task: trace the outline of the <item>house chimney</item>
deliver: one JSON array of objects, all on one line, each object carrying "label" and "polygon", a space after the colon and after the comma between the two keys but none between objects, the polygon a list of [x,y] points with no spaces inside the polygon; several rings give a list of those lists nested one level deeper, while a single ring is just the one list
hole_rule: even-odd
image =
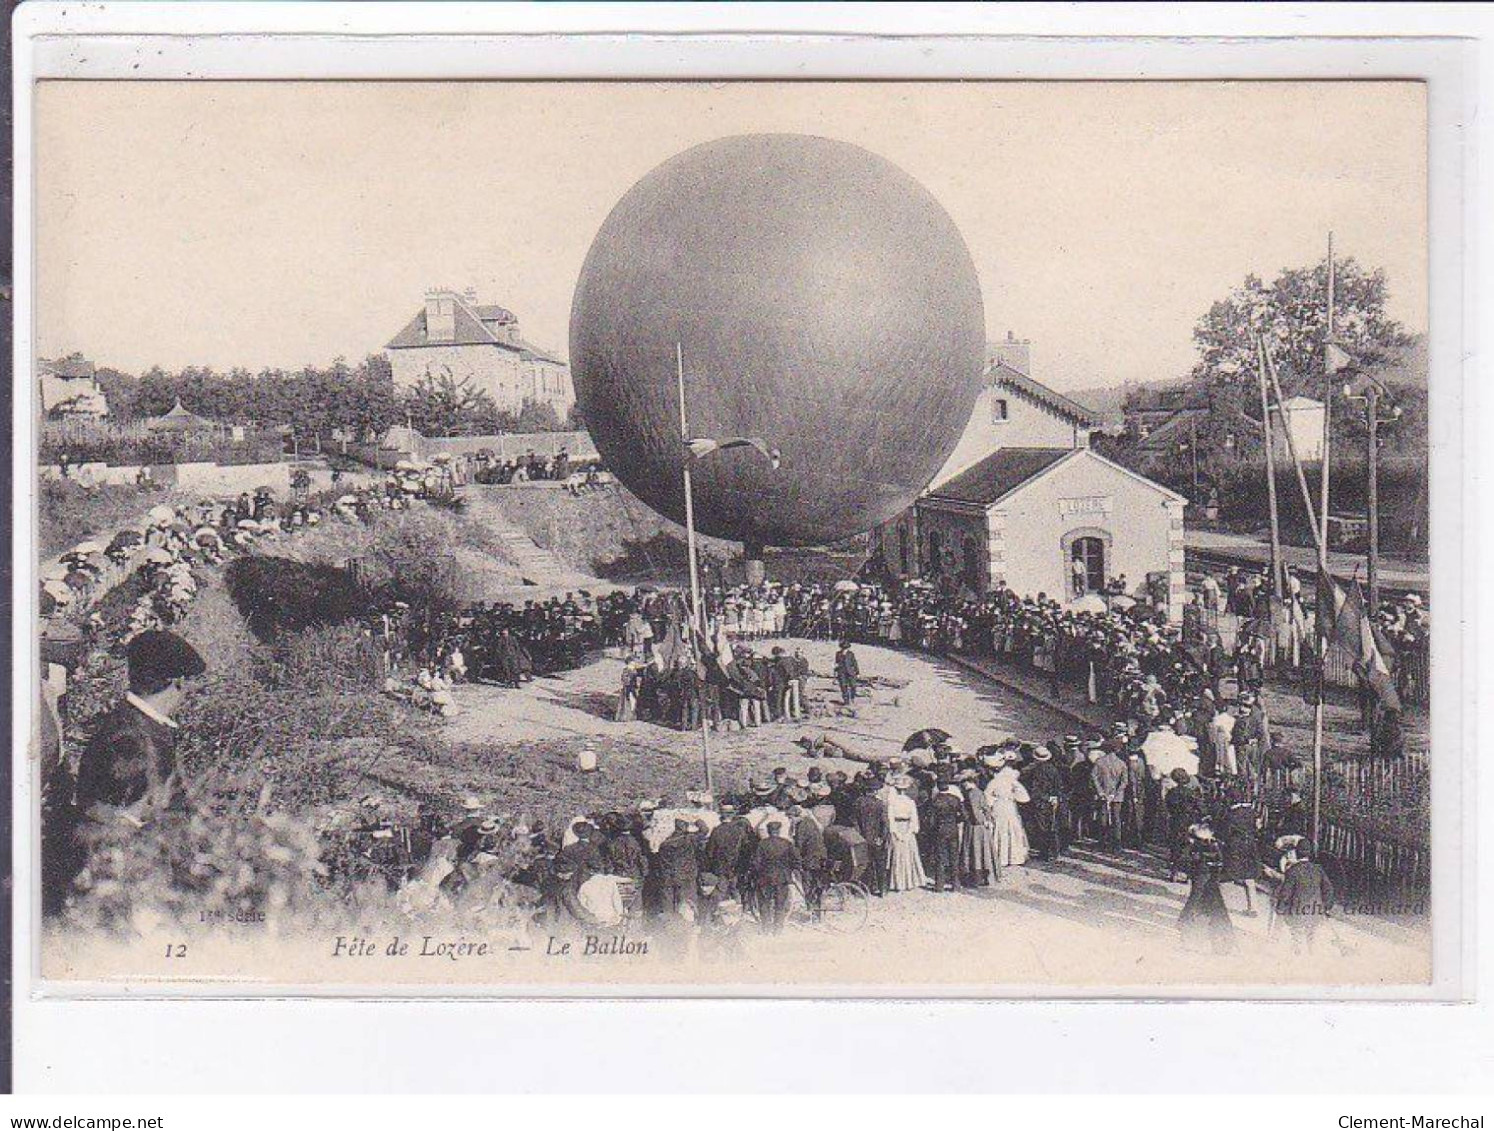
[{"label": "house chimney", "polygon": [[426,335],[428,343],[446,343],[453,342],[455,338],[455,314],[456,296],[451,290],[442,288],[428,291],[426,295]]},{"label": "house chimney", "polygon": [[991,360],[998,364],[1002,364],[1027,376],[1032,376],[1031,359],[1031,341],[1025,338],[1017,339],[1013,331],[1008,329],[1005,340],[995,343],[991,347]]}]

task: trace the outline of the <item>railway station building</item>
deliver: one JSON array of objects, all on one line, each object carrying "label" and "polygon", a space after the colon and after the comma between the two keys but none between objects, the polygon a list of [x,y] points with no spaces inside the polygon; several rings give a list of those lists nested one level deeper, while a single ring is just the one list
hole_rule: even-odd
[{"label": "railway station building", "polygon": [[1068,605],[1123,579],[1128,594],[1143,592],[1165,602],[1170,619],[1180,619],[1186,588],[1184,572],[1184,497],[1092,451],[1088,435],[1101,423],[1095,414],[998,358],[987,367],[984,386],[964,435],[943,469],[909,510],[879,531],[876,549],[884,569],[896,577],[921,577],[953,590],[977,596],[1002,583],[1023,596],[1046,595]]}]

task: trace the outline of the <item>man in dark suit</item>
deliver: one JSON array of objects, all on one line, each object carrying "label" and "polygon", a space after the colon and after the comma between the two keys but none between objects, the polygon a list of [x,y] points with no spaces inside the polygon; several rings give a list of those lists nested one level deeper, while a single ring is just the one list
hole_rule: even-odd
[{"label": "man in dark suit", "polygon": [[756,834],[745,817],[738,812],[735,805],[723,802],[721,808],[722,822],[712,830],[706,840],[704,853],[706,869],[717,877],[724,898],[739,899],[739,885],[745,858]]},{"label": "man in dark suit", "polygon": [[78,770],[77,805],[86,818],[95,805],[121,809],[147,799],[156,804],[170,804],[180,797],[181,788],[174,750],[179,725],[169,715],[181,703],[184,682],[207,670],[201,655],[185,640],[172,632],[148,631],[136,635],[126,648],[130,688],[123,701],[106,713],[82,755]]},{"label": "man in dark suit", "polygon": [[679,915],[686,904],[693,904],[698,885],[699,865],[699,842],[691,821],[676,819],[674,832],[661,844],[657,854],[661,891],[661,902],[665,913]]},{"label": "man in dark suit", "polygon": [[824,887],[827,862],[827,851],[823,830],[814,815],[796,803],[787,812],[793,824],[793,842],[802,862],[805,899],[811,907],[818,907],[820,894]]},{"label": "man in dark suit", "polygon": [[855,806],[855,825],[868,846],[869,860],[866,872],[866,884],[873,894],[881,896],[886,889],[890,828],[887,806],[879,791],[881,782],[873,777],[865,781]]},{"label": "man in dark suit", "polygon": [[1285,876],[1276,894],[1275,913],[1285,920],[1290,931],[1294,953],[1311,952],[1321,922],[1329,916],[1337,900],[1336,892],[1324,869],[1313,858],[1312,844],[1304,839],[1294,848],[1286,866]]},{"label": "man in dark suit", "polygon": [[842,641],[836,654],[834,663],[835,677],[840,690],[843,703],[848,705],[854,701],[857,695],[860,674],[859,664],[849,641]]},{"label": "man in dark suit", "polygon": [[1020,773],[1021,780],[1030,797],[1032,805],[1034,846],[1043,859],[1056,860],[1063,850],[1061,835],[1065,819],[1068,784],[1065,774],[1056,764],[1051,751],[1043,746],[1034,749],[1032,763]]},{"label": "man in dark suit", "polygon": [[939,785],[928,803],[931,825],[930,845],[932,852],[932,874],[933,884],[935,892],[954,891],[963,887],[959,861],[962,825],[965,817],[965,803],[956,785]]},{"label": "man in dark suit", "polygon": [[784,835],[783,821],[771,820],[766,824],[767,836],[760,840],[752,858],[750,873],[758,904],[760,918],[764,932],[774,934],[781,932],[787,914],[790,888],[795,873],[802,871],[802,861],[796,848]]}]

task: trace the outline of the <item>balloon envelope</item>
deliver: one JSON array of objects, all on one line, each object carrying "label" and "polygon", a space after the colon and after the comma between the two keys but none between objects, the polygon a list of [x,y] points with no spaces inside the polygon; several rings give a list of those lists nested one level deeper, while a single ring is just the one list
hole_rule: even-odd
[{"label": "balloon envelope", "polygon": [[984,311],[975,267],[954,222],[926,189],[886,160],[847,143],[799,135],[749,135],[709,142],[669,159],[629,190],[604,222],[584,263],[571,310],[570,353],[579,406],[605,463],[640,498],[673,520],[683,521],[682,440],[676,377],[676,345],[682,350],[691,438],[752,437],[781,452],[778,469],[751,448],[735,448],[692,461],[697,526],[706,533],[760,545],[817,545],[866,531],[905,510],[951,453],[973,409],[985,356]]}]

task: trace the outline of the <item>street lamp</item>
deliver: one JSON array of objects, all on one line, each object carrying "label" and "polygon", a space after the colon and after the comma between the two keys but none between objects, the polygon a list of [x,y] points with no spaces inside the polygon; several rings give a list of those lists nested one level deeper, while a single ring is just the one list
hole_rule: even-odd
[{"label": "street lamp", "polygon": [[1380,601],[1379,574],[1378,456],[1378,430],[1380,425],[1391,425],[1401,417],[1403,411],[1399,405],[1393,406],[1390,415],[1384,418],[1380,417],[1379,402],[1382,391],[1379,381],[1367,376],[1362,381],[1364,393],[1354,392],[1354,382],[1345,382],[1342,391],[1345,399],[1362,402],[1365,406],[1367,424],[1368,526],[1367,571],[1368,600],[1371,610],[1378,610]]},{"label": "street lamp", "polygon": [[[734,437],[719,439],[692,437],[689,430],[686,408],[685,383],[681,342],[677,342],[677,376],[681,438],[684,450],[682,462],[688,556],[692,604],[692,626],[697,652],[703,651],[706,628],[701,598],[697,545],[694,519],[691,469],[692,461],[705,458],[720,451],[741,447],[751,448],[768,460],[774,469],[778,468],[781,454],[760,438]],[[700,722],[703,761],[707,792],[714,796],[709,730],[706,719],[702,716]]]}]

